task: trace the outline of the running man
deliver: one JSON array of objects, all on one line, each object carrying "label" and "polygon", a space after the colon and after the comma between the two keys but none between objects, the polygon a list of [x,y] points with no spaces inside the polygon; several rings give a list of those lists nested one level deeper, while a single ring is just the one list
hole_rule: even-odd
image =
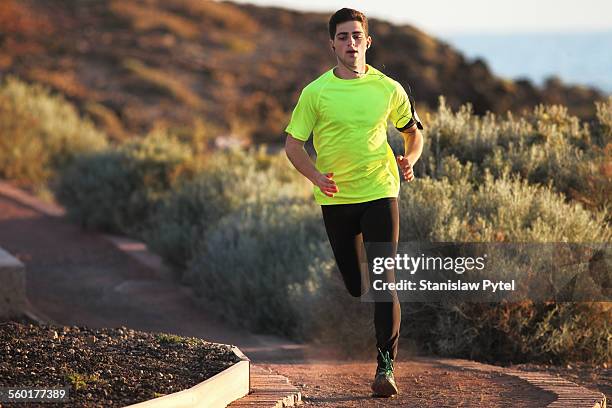
[{"label": "running man", "polygon": [[[288,134],[285,147],[286,154],[296,169],[312,182],[316,202],[321,205],[323,220],[334,255],[345,285],[351,295],[357,297],[364,295],[369,288],[360,262],[364,243],[388,243],[385,256],[395,257],[399,235],[398,197],[400,185],[398,165],[405,181],[414,180],[413,166],[421,155],[423,143],[420,123],[408,95],[400,84],[366,63],[366,52],[373,42],[368,33],[368,23],[364,13],[343,7],[329,19],[330,46],[337,59],[337,65],[309,84],[303,89],[286,130]],[[377,357],[378,364],[372,388],[374,396],[391,397],[399,392],[392,373],[397,355],[401,315],[399,302],[395,290],[376,295],[374,319],[378,352]],[[387,126],[388,119],[402,133],[405,143],[405,154],[395,157],[387,141]],[[314,165],[303,145],[312,132],[317,158]],[[395,282],[394,269],[387,269],[382,276],[386,282]],[[368,251],[368,261],[373,255]]]}]

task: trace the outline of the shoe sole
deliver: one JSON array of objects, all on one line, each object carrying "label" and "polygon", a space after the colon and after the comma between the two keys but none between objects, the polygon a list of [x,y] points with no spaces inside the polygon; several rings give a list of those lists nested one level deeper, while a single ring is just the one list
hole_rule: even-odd
[{"label": "shoe sole", "polygon": [[396,386],[394,386],[391,382],[387,381],[375,381],[372,385],[373,397],[380,397],[387,398],[392,397],[398,394],[398,390]]}]

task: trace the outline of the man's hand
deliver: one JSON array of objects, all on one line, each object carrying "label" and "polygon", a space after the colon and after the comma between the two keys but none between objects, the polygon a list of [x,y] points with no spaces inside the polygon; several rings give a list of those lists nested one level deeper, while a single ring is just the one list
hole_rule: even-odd
[{"label": "man's hand", "polygon": [[333,173],[321,174],[315,167],[304,147],[304,141],[297,139],[290,135],[288,135],[286,140],[285,149],[287,156],[296,169],[311,182],[320,188],[321,192],[329,197],[333,197],[335,193],[339,191],[334,180],[332,179]]},{"label": "man's hand", "polygon": [[334,173],[327,173],[325,174],[319,173],[314,180],[314,184],[318,186],[323,193],[329,197],[333,197],[336,192],[337,194],[339,190],[335,182],[332,178]]},{"label": "man's hand", "polygon": [[414,175],[412,165],[406,157],[398,154],[397,158],[397,162],[399,166],[405,181],[411,182],[414,178]]},{"label": "man's hand", "polygon": [[404,179],[409,182],[414,179],[413,166],[419,159],[422,153],[423,147],[423,136],[415,123],[412,127],[401,132],[404,142],[405,147],[404,151],[404,155],[397,156],[397,162],[402,172]]}]

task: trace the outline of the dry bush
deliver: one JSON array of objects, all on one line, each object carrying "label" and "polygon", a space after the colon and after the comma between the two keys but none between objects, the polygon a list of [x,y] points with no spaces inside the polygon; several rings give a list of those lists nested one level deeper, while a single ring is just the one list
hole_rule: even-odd
[{"label": "dry bush", "polygon": [[129,136],[126,131],[121,120],[113,110],[99,103],[93,102],[88,102],[85,106],[85,110],[100,127],[106,130],[110,138],[117,142],[125,141]]},{"label": "dry bush", "polygon": [[43,185],[51,181],[55,174],[70,164],[78,155],[102,149],[107,145],[106,135],[97,129],[89,120],[81,118],[73,105],[69,103],[61,96],[52,94],[49,89],[37,84],[29,85],[14,77],[9,77],[0,85],[0,176],[26,184]]},{"label": "dry bush", "polygon": [[161,201],[180,181],[192,177],[196,167],[191,149],[181,143],[173,136],[161,131],[153,131],[143,138],[130,140],[116,148],[78,157],[72,165],[62,172],[57,189],[58,200],[66,207],[68,216],[83,227],[135,236],[139,237],[149,218]]},{"label": "dry bush", "polygon": [[421,322],[426,315],[432,318],[428,323],[429,330],[423,334],[423,328],[410,321],[406,321],[407,331],[419,330],[423,342],[429,345],[430,351],[449,356],[456,356],[493,362],[536,362],[558,364],[565,364],[578,361],[596,364],[611,364],[612,356],[609,343],[612,333],[609,322],[612,317],[612,310],[607,302],[593,302],[535,303],[526,301],[519,303],[465,303],[457,305],[421,304],[415,319]]},{"label": "dry bush", "polygon": [[177,0],[165,1],[161,0],[157,2],[162,7],[191,16],[197,16],[204,20],[204,23],[230,30],[238,30],[241,35],[256,33],[260,28],[258,23],[246,13],[237,6],[232,4],[224,3],[213,1],[191,0]]},{"label": "dry bush", "polygon": [[198,109],[203,107],[205,103],[196,92],[192,91],[188,85],[186,85],[180,80],[171,74],[160,69],[149,67],[137,60],[133,59],[124,60],[124,65],[127,69],[136,74],[140,78],[152,84],[161,90],[168,93],[191,108]]},{"label": "dry bush", "polygon": [[301,177],[291,171],[287,158],[279,155],[269,156],[262,150],[240,151],[216,152],[207,159],[204,168],[192,181],[183,184],[165,199],[149,224],[145,233],[147,243],[170,264],[183,269],[195,255],[198,243],[205,240],[209,232],[221,218],[237,210],[242,206],[290,197],[304,199],[310,192]]},{"label": "dry bush", "polygon": [[115,0],[111,4],[110,9],[118,15],[129,19],[136,30],[145,31],[157,28],[162,28],[182,38],[189,39],[196,39],[200,34],[200,27],[191,20],[181,16],[152,7],[148,5],[136,2],[128,2]]},{"label": "dry bush", "polygon": [[86,99],[91,97],[95,97],[87,87],[80,83],[78,76],[72,71],[51,71],[41,68],[36,67],[29,70],[28,73],[29,78],[35,81],[49,86],[68,96],[82,99]]},{"label": "dry bush", "polygon": [[573,199],[581,203],[586,207],[594,211],[600,211],[605,213],[607,222],[612,224],[612,143],[610,143],[603,149],[595,147],[594,151],[598,153],[592,161],[583,162],[581,167],[582,169],[581,174],[584,180],[578,188],[569,190]]},{"label": "dry bush", "polygon": [[596,109],[597,125],[594,131],[594,138],[597,145],[602,147],[612,143],[612,96],[609,96],[605,102],[596,102]]}]

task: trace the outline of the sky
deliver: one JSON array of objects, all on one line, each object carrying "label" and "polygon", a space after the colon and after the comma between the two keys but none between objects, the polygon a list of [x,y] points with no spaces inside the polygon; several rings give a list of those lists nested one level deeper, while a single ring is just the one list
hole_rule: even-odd
[{"label": "sky", "polygon": [[612,31],[612,0],[514,0],[510,1],[484,0],[423,0],[419,1],[365,0],[342,1],[336,0],[310,0],[306,1],[288,0],[232,0],[238,3],[249,3],[259,5],[272,5],[296,10],[331,12],[343,7],[349,7],[362,11],[370,18],[379,18],[398,24],[410,24],[430,34],[445,36],[457,33],[470,33],[479,32],[502,33],[579,32]]}]

